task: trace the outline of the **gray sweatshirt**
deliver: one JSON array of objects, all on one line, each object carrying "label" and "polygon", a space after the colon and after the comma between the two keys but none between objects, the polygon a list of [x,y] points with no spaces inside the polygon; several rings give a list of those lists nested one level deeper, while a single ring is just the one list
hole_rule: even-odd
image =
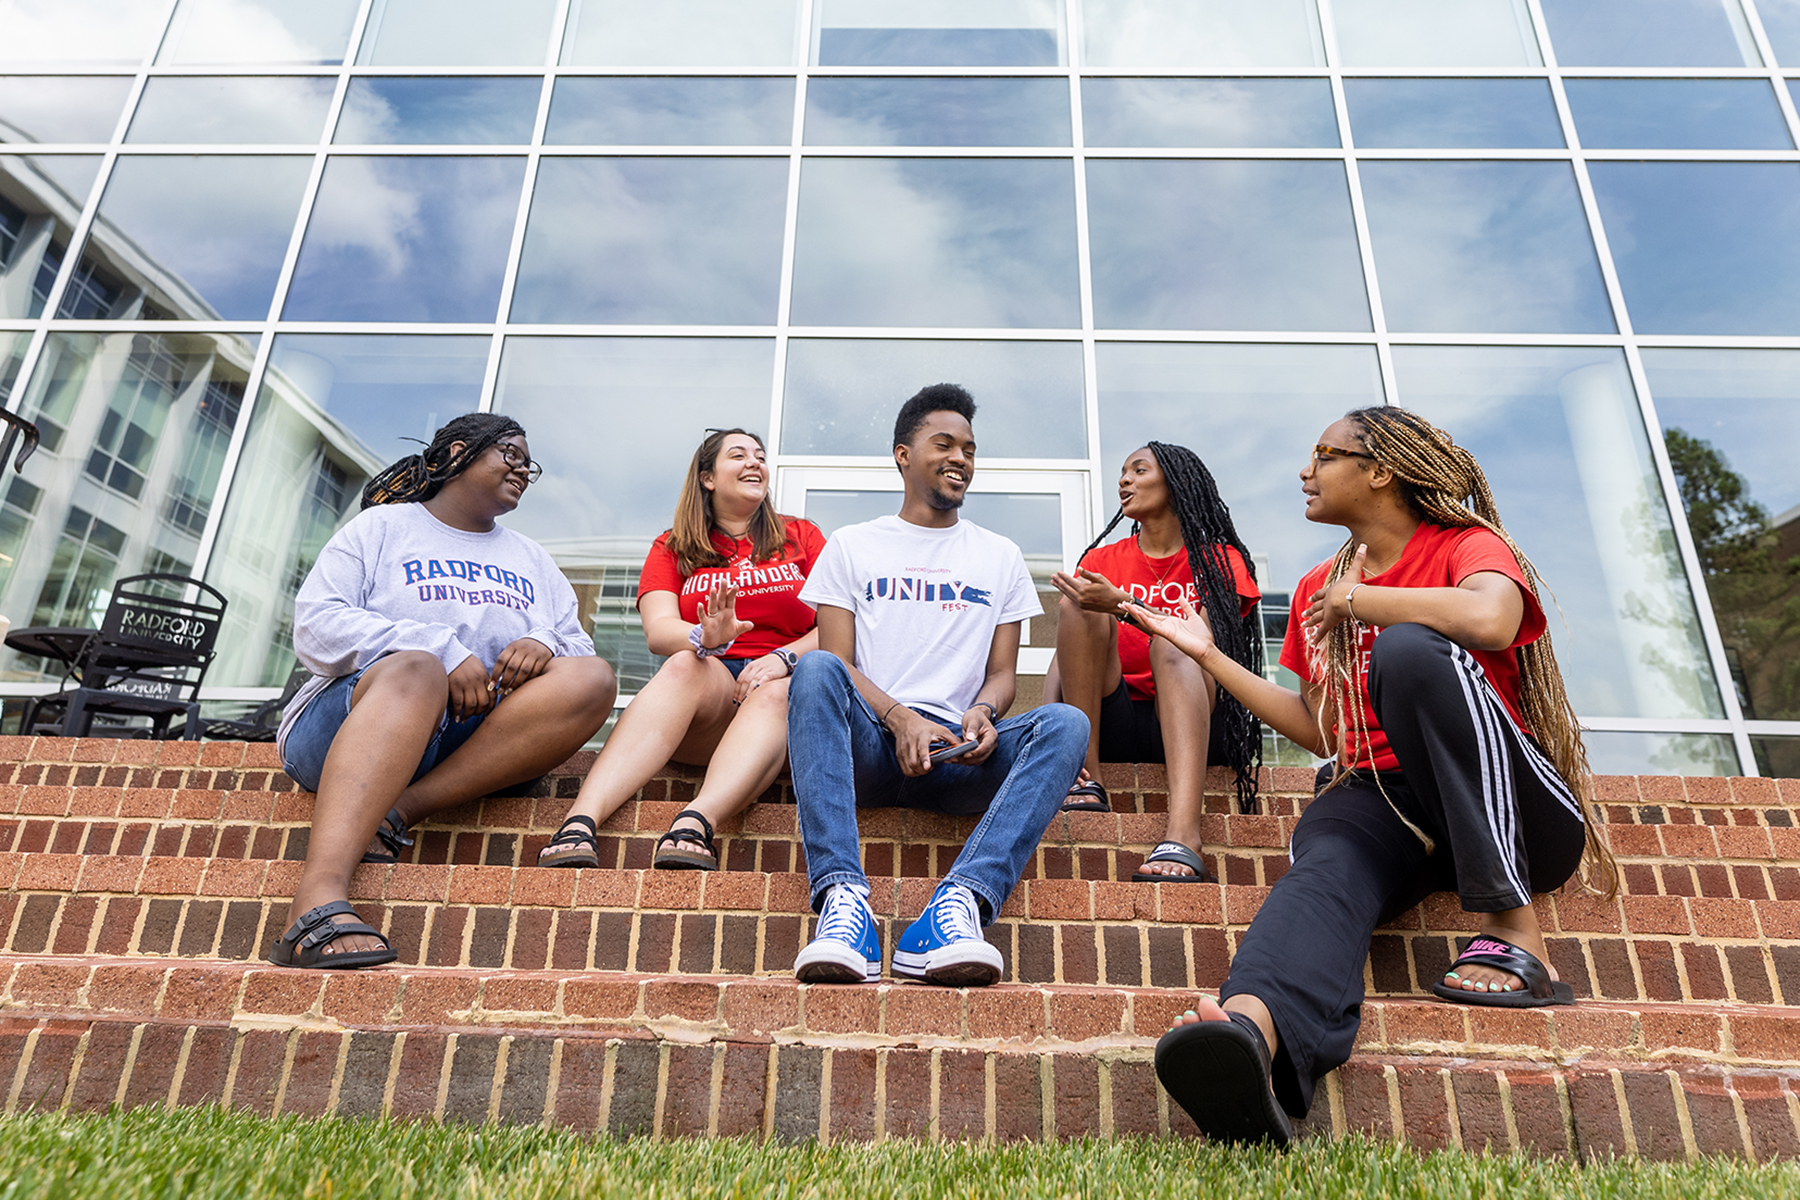
[{"label": "gray sweatshirt", "polygon": [[302,709],[332,682],[368,666],[388,652],[425,651],[437,656],[448,674],[472,654],[489,668],[507,645],[521,637],[531,637],[561,656],[594,655],[594,645],[579,623],[574,591],[547,552],[533,540],[499,525],[487,533],[466,532],[442,523],[418,502],[374,506],[357,514],[327,542],[296,597],[293,642],[300,663],[314,674],[286,706],[277,739],[281,748]]}]

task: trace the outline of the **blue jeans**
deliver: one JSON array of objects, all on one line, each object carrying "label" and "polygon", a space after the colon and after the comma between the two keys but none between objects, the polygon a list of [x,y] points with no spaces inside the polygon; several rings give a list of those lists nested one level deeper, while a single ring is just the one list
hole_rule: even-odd
[{"label": "blue jeans", "polygon": [[[842,660],[827,651],[801,657],[789,687],[789,757],[815,912],[829,887],[843,882],[864,883],[856,807],[904,806],[958,815],[984,814],[944,880],[969,886],[980,903],[984,924],[991,924],[1031,857],[1084,763],[1089,733],[1087,717],[1071,706],[1052,703],[997,723],[998,744],[983,764],[939,763],[921,777],[904,776],[894,750],[894,740],[857,691]],[[951,729],[950,740],[961,741],[960,731]]]}]

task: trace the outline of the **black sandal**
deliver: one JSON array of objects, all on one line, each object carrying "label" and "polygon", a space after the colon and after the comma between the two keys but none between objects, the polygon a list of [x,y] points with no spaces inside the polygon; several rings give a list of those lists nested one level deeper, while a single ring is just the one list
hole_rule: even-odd
[{"label": "black sandal", "polygon": [[[356,916],[355,910],[346,899],[320,905],[306,912],[274,942],[266,960],[277,966],[303,968],[344,969],[376,966],[395,961],[397,954],[383,933],[360,920],[346,923],[335,922],[331,918],[345,914]],[[373,936],[382,943],[382,949],[325,953],[324,948],[338,938],[351,935]]]},{"label": "black sandal", "polygon": [[[719,861],[714,839],[714,828],[704,814],[692,809],[686,809],[676,815],[675,821],[691,817],[701,824],[702,832],[690,829],[672,828],[658,840],[652,867],[666,869],[689,869],[715,871],[719,869]],[[692,843],[705,851],[683,849],[678,843]]]},{"label": "black sandal", "polygon": [[385,853],[371,851],[364,854],[359,862],[386,865],[398,863],[403,852],[415,844],[415,839],[408,835],[408,826],[396,809],[390,809],[376,830],[376,837],[385,849]]},{"label": "black sandal", "polygon": [[1107,812],[1111,811],[1108,793],[1098,781],[1090,780],[1070,787],[1060,810],[1062,812],[1090,811]]},{"label": "black sandal", "polygon": [[1247,1013],[1227,1012],[1228,1021],[1201,1021],[1174,1027],[1161,1037],[1153,1054],[1156,1076],[1172,1098],[1186,1111],[1209,1141],[1233,1143],[1265,1143],[1285,1149],[1293,1139],[1291,1122],[1271,1092],[1271,1057],[1261,1031]]},{"label": "black sandal", "polygon": [[1216,881],[1197,852],[1183,843],[1176,841],[1165,841],[1158,844],[1143,862],[1145,866],[1154,863],[1173,863],[1189,867],[1192,874],[1182,875],[1137,870],[1131,877],[1132,882],[1168,883],[1193,882],[1212,883]]},{"label": "black sandal", "polygon": [[546,868],[591,868],[599,866],[596,822],[585,815],[572,815],[567,817],[555,836],[540,852],[537,865]]},{"label": "black sandal", "polygon": [[1464,966],[1485,966],[1516,976],[1524,985],[1522,990],[1481,990],[1453,988],[1440,980],[1432,984],[1431,991],[1443,1000],[1473,1006],[1521,1008],[1574,1004],[1572,985],[1554,980],[1545,964],[1529,952],[1504,940],[1488,935],[1479,935],[1471,940],[1446,974],[1447,978]]}]

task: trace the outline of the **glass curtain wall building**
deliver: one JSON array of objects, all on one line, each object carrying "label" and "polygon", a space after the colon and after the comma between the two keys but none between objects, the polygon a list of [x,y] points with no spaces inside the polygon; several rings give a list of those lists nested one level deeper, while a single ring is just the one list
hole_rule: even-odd
[{"label": "glass curtain wall building", "polygon": [[[893,509],[899,484],[885,444],[896,404],[922,384],[956,379],[977,394],[982,463],[968,515],[1016,538],[1041,576],[1070,561],[1108,519],[1124,454],[1150,438],[1191,445],[1211,466],[1262,572],[1267,628],[1280,636],[1288,588],[1339,539],[1303,521],[1296,477],[1319,430],[1350,407],[1403,402],[1447,427],[1487,465],[1510,528],[1555,589],[1557,646],[1599,770],[1800,774],[1800,410],[1800,0],[557,0],[0,0],[0,398],[44,429],[41,454],[0,482],[0,610],[17,625],[89,623],[121,575],[167,569],[205,577],[231,599],[210,695],[226,701],[272,696],[291,671],[291,598],[324,540],[355,511],[362,482],[457,411],[497,409],[520,419],[548,473],[508,523],[547,544],[577,587],[599,643],[631,690],[654,670],[631,608],[637,572],[705,427],[742,425],[768,434],[780,507],[831,527]],[[43,662],[0,657],[0,695],[23,696],[52,686]],[[1052,634],[1035,621],[1024,667],[1042,673]]]}]

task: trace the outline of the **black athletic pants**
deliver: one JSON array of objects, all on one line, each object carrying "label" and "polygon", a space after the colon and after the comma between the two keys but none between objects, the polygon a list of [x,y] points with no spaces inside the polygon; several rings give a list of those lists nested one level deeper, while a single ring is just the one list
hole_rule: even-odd
[{"label": "black athletic pants", "polygon": [[[1436,891],[1455,890],[1467,912],[1499,912],[1528,904],[1532,893],[1554,890],[1575,873],[1586,837],[1580,807],[1537,745],[1514,724],[1476,660],[1447,638],[1419,624],[1400,624],[1381,631],[1375,642],[1368,678],[1372,705],[1400,764],[1400,772],[1360,773],[1314,798],[1293,832],[1290,869],[1272,888],[1234,958],[1221,998],[1251,994],[1268,1005],[1279,1037],[1274,1080],[1277,1099],[1296,1118],[1309,1111],[1317,1081],[1350,1058],[1360,1021],[1364,967],[1374,929]],[[1432,853],[1395,813],[1395,807],[1436,843]],[[1330,765],[1319,772],[1320,788],[1331,778]]]}]

